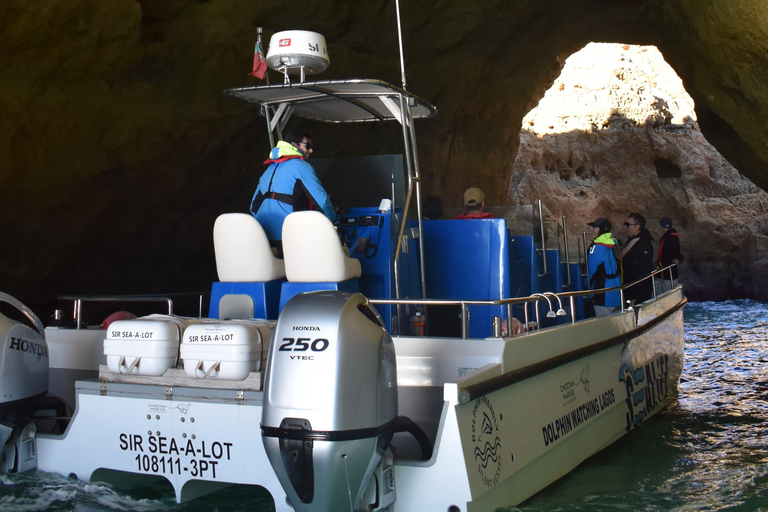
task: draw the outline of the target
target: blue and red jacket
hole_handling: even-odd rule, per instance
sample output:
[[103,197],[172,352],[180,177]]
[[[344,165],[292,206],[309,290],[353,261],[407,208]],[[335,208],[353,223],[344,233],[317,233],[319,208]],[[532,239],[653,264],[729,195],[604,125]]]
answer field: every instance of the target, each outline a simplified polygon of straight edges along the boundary
[[270,157],[264,164],[270,164],[261,177],[250,206],[250,211],[263,227],[270,241],[282,241],[282,227],[285,217],[294,211],[313,210],[322,211],[332,222],[336,222],[337,218],[328,195],[319,180],[312,166],[303,159],[301,152],[288,142],[280,141],[270,153]]
[[[621,281],[616,258],[613,249],[618,245],[611,233],[604,233],[595,239],[589,249],[588,265],[589,285],[590,289],[596,289],[617,287],[621,285]],[[608,292],[594,295],[593,300],[595,305],[610,307],[621,306],[621,299],[620,290]]]

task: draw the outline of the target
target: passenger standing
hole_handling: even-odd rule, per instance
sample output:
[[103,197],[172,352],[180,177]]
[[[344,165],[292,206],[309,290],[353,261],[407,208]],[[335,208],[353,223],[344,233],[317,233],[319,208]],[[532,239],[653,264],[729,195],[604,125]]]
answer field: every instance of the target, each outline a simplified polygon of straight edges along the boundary
[[[592,229],[594,239],[589,248],[588,265],[589,286],[591,290],[616,287],[621,285],[618,266],[614,251],[618,242],[613,238],[611,231],[612,225],[606,218],[599,218],[588,224]],[[606,316],[616,311],[621,304],[621,294],[619,290],[592,295],[592,299],[595,311],[595,316]]]
[[[653,270],[653,255],[652,236],[645,226],[645,220],[642,215],[635,213],[630,213],[627,220],[624,224],[629,238],[622,247],[618,257],[621,262],[622,282],[626,285],[644,277],[649,276]],[[633,300],[638,303],[648,300],[653,296],[652,280],[648,279],[640,283],[625,289],[624,300]]]
[[464,192],[464,204],[466,208],[466,213],[456,216],[455,219],[491,219],[496,217],[490,212],[484,212],[484,192],[479,187],[471,187]]
[[282,225],[287,215],[295,211],[312,210],[322,211],[333,222],[337,222],[337,217],[327,194],[311,165],[306,162],[313,151],[311,134],[307,131],[291,132],[271,150],[269,159],[263,163],[270,165],[262,175],[251,202],[250,211],[263,227],[270,242],[278,257],[282,257]]
[[672,227],[672,220],[668,217],[663,217],[660,222],[661,227],[665,229],[659,243],[659,247],[657,259],[659,268],[664,268],[674,264],[671,270],[671,280],[669,270],[663,272],[657,282],[658,286],[657,292],[662,293],[671,289],[673,282],[676,282],[678,278],[678,265],[684,258],[680,251],[679,233]]

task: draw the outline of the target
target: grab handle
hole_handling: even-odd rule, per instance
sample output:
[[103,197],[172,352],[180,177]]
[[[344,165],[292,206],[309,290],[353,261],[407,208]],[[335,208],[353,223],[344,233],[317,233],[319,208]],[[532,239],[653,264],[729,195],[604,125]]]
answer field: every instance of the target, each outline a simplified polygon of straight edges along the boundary
[[[126,366],[125,362],[126,358],[125,356],[120,356],[118,366],[120,374],[124,374],[126,375],[131,373],[138,365],[140,361],[141,357],[135,357],[130,365]],[[123,368],[126,368],[126,371],[124,373]]]
[[204,361],[200,360],[195,366],[195,378],[206,379],[219,367],[220,369],[221,361],[217,361],[209,367],[208,371],[203,372],[204,365]]

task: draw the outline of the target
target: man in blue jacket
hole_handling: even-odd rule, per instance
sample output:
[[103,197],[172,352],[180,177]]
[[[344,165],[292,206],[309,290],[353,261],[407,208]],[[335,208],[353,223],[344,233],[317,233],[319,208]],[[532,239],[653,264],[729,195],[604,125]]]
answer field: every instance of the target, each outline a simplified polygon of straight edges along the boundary
[[[590,289],[596,289],[617,287],[621,285],[617,262],[614,252],[617,242],[612,236],[611,231],[612,225],[606,218],[599,218],[588,224],[593,229],[594,242],[589,246],[588,267],[589,285]],[[620,291],[617,290],[598,294],[592,296],[596,316],[606,316],[617,310],[621,301]]]
[[250,211],[263,227],[272,246],[276,248],[278,257],[282,257],[282,224],[287,215],[295,211],[312,210],[322,211],[332,222],[336,222],[337,218],[328,195],[319,180],[312,166],[306,162],[313,151],[311,134],[307,131],[298,131],[287,134],[271,151],[269,159],[263,163],[270,164],[261,177],[251,203]]

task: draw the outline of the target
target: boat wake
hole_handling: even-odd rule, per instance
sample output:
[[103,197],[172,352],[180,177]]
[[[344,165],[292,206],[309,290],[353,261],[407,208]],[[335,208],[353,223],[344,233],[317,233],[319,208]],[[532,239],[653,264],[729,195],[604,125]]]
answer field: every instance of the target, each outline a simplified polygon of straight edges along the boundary
[[152,512],[166,511],[171,509],[176,503],[166,503],[152,499],[135,499],[119,494],[107,484],[90,484],[51,474],[37,471],[14,475],[0,475],[0,482],[4,490],[3,496],[0,496],[0,510],[12,510],[18,512],[93,512],[107,510],[121,511]]

